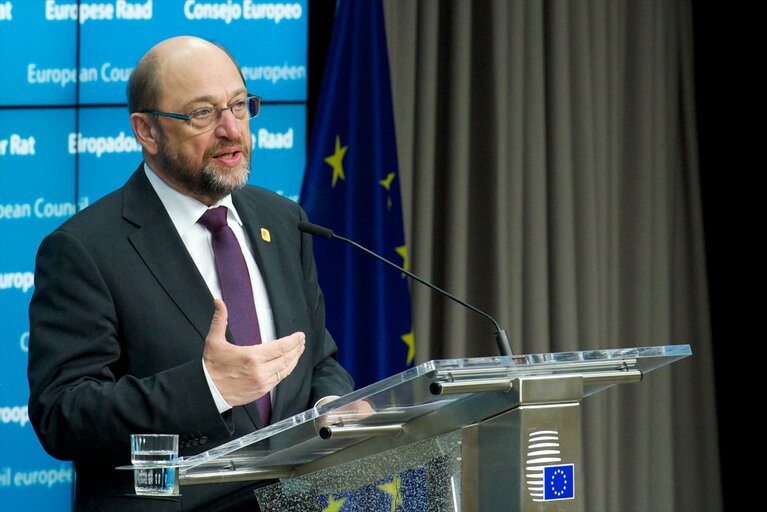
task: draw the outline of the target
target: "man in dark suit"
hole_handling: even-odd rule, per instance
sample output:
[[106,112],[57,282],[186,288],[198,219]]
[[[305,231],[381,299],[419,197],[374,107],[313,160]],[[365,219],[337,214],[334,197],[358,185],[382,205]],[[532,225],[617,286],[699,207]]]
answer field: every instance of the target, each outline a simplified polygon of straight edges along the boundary
[[[237,65],[223,48],[193,37],[177,37],[158,44],[141,60],[129,82],[128,98],[134,132],[143,149],[144,162],[123,187],[76,215],[42,241],[36,264],[36,289],[30,305],[29,379],[30,389],[29,417],[45,449],[56,458],[74,461],[77,474],[75,500],[77,510],[256,510],[251,483],[183,487],[181,497],[149,498],[134,496],[132,472],[113,469],[130,461],[129,434],[142,433],[179,433],[182,457],[196,454],[314,406],[321,398],[348,393],[354,388],[350,378],[333,357],[337,347],[325,328],[323,297],[318,285],[310,238],[295,227],[306,216],[298,205],[271,192],[245,185],[250,171],[251,136],[248,121],[257,114],[261,99],[249,96]],[[208,229],[198,221],[203,214],[220,206],[246,261],[258,323],[257,342],[232,339],[234,317],[222,300],[222,287]],[[268,400],[271,411],[264,413],[256,404]]]

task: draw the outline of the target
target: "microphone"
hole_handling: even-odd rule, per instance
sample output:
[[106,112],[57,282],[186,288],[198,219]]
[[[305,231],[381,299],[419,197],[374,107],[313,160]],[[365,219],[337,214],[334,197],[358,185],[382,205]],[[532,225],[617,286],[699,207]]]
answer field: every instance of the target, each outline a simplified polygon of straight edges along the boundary
[[501,356],[513,356],[507,334],[505,330],[501,328],[496,320],[488,314],[472,305],[456,297],[435,285],[406,270],[400,266],[390,261],[376,253],[351,240],[336,234],[331,229],[308,222],[300,221],[297,226],[300,231],[306,233],[328,239],[337,239],[347,243],[396,269],[417,281],[423,284],[469,309],[481,315],[492,322],[496,328],[495,339]]

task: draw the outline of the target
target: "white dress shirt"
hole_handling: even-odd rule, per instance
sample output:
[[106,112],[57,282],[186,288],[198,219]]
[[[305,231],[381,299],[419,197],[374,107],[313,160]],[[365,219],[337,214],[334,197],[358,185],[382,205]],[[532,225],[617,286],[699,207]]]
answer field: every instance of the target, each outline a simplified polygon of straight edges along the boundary
[[[275,339],[275,328],[271,307],[262,276],[254,258],[252,248],[240,218],[229,195],[210,207],[189,196],[183,194],[170,187],[145,164],[144,168],[146,175],[169,215],[178,233],[214,298],[221,298],[222,294],[216,269],[211,240],[211,234],[207,228],[197,222],[206,210],[220,206],[226,206],[228,211],[227,217],[228,223],[240,244],[251,280],[259,324],[262,343],[266,343]],[[220,413],[232,408],[223,398],[213,382],[203,360],[202,365],[214,400]]]

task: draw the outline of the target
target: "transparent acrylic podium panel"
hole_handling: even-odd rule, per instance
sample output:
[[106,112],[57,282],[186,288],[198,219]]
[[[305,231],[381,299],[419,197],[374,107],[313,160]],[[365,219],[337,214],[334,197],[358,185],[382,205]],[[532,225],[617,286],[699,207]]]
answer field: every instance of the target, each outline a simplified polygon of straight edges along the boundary
[[461,435],[458,430],[449,433],[390,449],[385,452],[354,459],[323,470],[296,477],[284,479],[255,490],[261,511],[335,511],[385,512],[396,510],[412,512],[456,512],[461,510]]
[[[421,449],[439,459],[442,455],[454,453],[449,434],[469,424],[483,421],[514,408],[528,399],[521,384],[532,379],[567,380],[578,385],[569,388],[564,398],[552,395],[553,401],[578,400],[622,382],[637,382],[646,373],[691,355],[689,344],[635,348],[481,358],[430,361],[344,396],[332,402],[281,421],[203,453],[178,461],[180,486],[202,483],[267,479],[294,478],[409,445],[413,456]],[[379,472],[367,479],[372,483]],[[546,401],[546,397],[538,397],[533,400]],[[415,459],[426,461],[425,455]]]
[[[274,480],[256,492],[263,510],[341,510],[340,501],[357,493],[358,506],[351,510],[386,510],[409,499],[407,489],[418,498],[404,506],[407,511],[465,512],[502,509],[516,512],[581,511],[576,495],[582,494],[583,484],[575,470],[581,464],[580,433],[580,400],[615,385],[640,381],[646,373],[692,355],[689,344],[618,349],[431,361],[197,455],[155,467],[178,467],[177,485],[260,480]],[[556,490],[552,506],[542,483],[550,466],[540,468],[540,475],[531,477],[529,451],[532,445],[528,437],[542,432],[548,436],[553,431],[565,447],[559,453],[572,464],[555,466]],[[132,470],[134,466],[123,466],[117,469]]]

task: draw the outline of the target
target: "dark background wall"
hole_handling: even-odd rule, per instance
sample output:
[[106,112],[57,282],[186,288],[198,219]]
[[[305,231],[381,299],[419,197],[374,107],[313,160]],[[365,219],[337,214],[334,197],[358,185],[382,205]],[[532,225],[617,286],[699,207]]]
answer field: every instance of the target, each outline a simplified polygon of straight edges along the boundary
[[733,500],[737,490],[737,477],[742,471],[737,435],[738,429],[747,427],[742,420],[747,410],[739,399],[740,414],[735,406],[736,398],[746,390],[742,368],[753,356],[747,352],[757,347],[760,336],[753,323],[755,307],[762,299],[752,264],[762,236],[754,224],[755,197],[759,163],[752,157],[759,131],[752,87],[756,71],[750,58],[756,53],[751,40],[758,34],[747,22],[748,14],[741,9],[723,8],[721,4],[710,2],[694,2],[695,79],[698,125],[700,165],[716,384],[723,494],[725,510],[736,507]]
[[[734,498],[741,461],[736,459],[736,429],[743,424],[734,405],[736,392],[740,387],[744,353],[761,337],[750,319],[757,316],[756,306],[762,296],[751,271],[763,231],[753,225],[758,202],[754,199],[760,164],[753,159],[753,147],[759,147],[760,124],[757,120],[754,86],[759,84],[753,58],[760,29],[748,26],[748,12],[713,2],[693,1],[696,105],[703,210],[717,391],[717,412],[718,416],[724,509],[734,508]],[[316,0],[310,4],[309,49],[309,92],[308,125],[310,134],[320,88],[326,53],[331,36],[335,2]],[[751,19],[758,20],[752,12]]]

